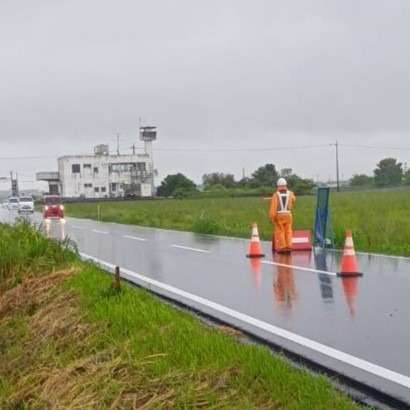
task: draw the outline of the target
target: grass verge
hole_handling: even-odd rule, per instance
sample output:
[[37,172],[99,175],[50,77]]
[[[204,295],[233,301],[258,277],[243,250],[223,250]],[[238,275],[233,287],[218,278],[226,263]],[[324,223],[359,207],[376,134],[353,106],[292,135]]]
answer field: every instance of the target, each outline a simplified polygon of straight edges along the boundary
[[11,228],[0,224],[0,243],[8,242],[17,233],[32,240],[23,240],[19,247],[22,256],[30,254],[31,243],[42,243],[28,264],[10,264],[2,268],[0,304],[0,409],[42,409],[46,408],[111,409],[205,408],[266,409],[352,409],[358,406],[334,389],[326,378],[293,368],[287,361],[264,347],[240,343],[232,332],[207,326],[191,315],[166,304],[144,290],[123,283],[121,291],[111,289],[111,277],[94,266],[78,261],[68,249],[44,238],[25,224]]
[[[243,237],[247,238],[250,234],[250,224],[255,221],[258,225],[262,239],[270,240],[272,233],[272,227],[267,217],[269,203],[268,199],[254,198],[208,198],[204,199],[196,199],[86,203],[67,204],[66,209],[69,216],[97,219],[97,206],[100,206],[102,220],[130,224],[205,233]],[[410,256],[410,190],[352,192],[332,193],[331,204],[332,222],[335,234],[336,245],[340,248],[343,244],[345,229],[352,229],[357,250]],[[313,196],[298,197],[294,214],[295,229],[310,229],[313,225],[315,200]]]

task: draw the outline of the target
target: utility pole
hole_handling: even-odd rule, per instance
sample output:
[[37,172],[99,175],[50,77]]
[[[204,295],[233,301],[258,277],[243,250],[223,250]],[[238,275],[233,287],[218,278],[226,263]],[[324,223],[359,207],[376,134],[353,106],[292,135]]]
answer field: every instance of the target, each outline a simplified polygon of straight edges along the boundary
[[119,133],[117,133],[117,153],[118,157],[120,155],[119,140]]
[[18,176],[16,172],[16,175],[14,179],[14,175],[13,171],[10,171],[11,189],[11,195],[14,196],[19,196],[18,180]]
[[340,189],[340,185],[339,170],[339,145],[337,139],[335,144],[336,152],[336,176],[337,190],[339,193]]
[[133,154],[134,156],[135,154],[135,143],[131,146]]

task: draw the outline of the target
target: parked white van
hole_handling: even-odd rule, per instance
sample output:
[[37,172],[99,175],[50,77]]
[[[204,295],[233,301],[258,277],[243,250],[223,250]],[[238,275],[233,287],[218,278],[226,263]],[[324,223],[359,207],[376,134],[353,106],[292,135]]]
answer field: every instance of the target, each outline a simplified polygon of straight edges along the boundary
[[19,203],[18,212],[21,213],[33,213],[34,211],[34,200],[32,196],[21,196],[19,199]]

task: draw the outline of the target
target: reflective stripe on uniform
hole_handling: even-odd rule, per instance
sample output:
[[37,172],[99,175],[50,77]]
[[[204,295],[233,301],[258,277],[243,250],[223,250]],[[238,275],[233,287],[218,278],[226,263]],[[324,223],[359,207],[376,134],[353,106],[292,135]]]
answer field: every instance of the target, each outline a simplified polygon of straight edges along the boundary
[[290,213],[289,207],[290,193],[289,191],[283,192],[278,191],[277,193],[278,197],[278,208],[277,213]]

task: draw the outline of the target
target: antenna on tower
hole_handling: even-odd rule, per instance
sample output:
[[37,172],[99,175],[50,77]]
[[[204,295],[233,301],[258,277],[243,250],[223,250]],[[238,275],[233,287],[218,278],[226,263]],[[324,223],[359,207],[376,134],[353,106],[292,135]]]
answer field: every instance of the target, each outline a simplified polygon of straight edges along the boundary
[[120,153],[119,140],[120,136],[118,132],[117,135],[117,154],[119,157]]

